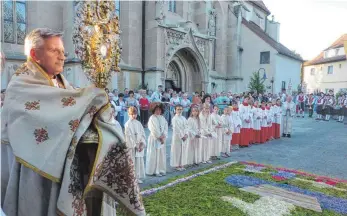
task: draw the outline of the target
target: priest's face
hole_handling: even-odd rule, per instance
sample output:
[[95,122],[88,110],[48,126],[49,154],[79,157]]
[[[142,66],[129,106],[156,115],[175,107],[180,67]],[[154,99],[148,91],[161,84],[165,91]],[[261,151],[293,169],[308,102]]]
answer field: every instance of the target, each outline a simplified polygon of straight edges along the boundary
[[52,37],[44,39],[43,45],[39,48],[36,48],[32,49],[30,54],[34,61],[35,61],[45,70],[48,75],[52,77],[53,76],[59,74],[64,71],[63,70],[65,57],[64,54],[65,52],[63,42],[61,38],[59,37]]

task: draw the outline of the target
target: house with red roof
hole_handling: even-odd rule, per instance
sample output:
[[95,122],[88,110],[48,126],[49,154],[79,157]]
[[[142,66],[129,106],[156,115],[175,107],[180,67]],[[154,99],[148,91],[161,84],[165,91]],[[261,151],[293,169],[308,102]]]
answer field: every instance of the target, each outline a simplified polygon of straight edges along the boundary
[[347,92],[347,58],[346,60],[347,52],[347,34],[343,34],[327,48],[321,52],[318,56],[311,60],[305,62],[303,66],[303,82],[306,87],[307,92],[311,93],[314,92],[328,92],[329,90],[333,90],[335,94],[340,91]]

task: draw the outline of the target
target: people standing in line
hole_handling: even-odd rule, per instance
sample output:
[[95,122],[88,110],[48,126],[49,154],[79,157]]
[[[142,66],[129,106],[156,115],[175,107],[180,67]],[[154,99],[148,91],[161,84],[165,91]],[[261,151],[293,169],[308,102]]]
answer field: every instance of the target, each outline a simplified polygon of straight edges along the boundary
[[240,139],[240,147],[248,147],[250,142],[251,130],[251,108],[248,103],[249,97],[250,96],[245,96],[243,102],[240,106],[239,109],[241,121],[242,121]]
[[137,113],[138,111],[136,107],[131,106],[128,109],[129,120],[125,123],[125,138],[126,144],[129,149],[129,152],[135,166],[135,173],[139,183],[143,183],[142,181],[145,177],[144,156],[144,149],[146,146],[146,137],[144,129],[142,125],[137,119]]
[[256,100],[253,105],[253,120],[254,138],[254,143],[261,143],[261,125],[262,111],[260,107],[259,106],[259,102]]
[[166,175],[166,141],[168,134],[168,124],[166,120],[162,115],[163,111],[163,105],[157,102],[151,104],[151,111],[153,114],[149,119],[148,126],[150,133],[148,140],[148,144],[146,158],[146,175],[152,175],[161,176]]
[[315,103],[315,99],[312,93],[311,93],[308,98],[307,101],[307,103],[309,111],[309,118],[312,118],[314,110]]
[[277,98],[276,103],[274,106],[274,120],[273,124],[275,129],[274,137],[275,139],[279,139],[281,136],[281,131],[282,117],[282,113],[281,100]]
[[172,137],[170,159],[170,165],[179,171],[185,170],[184,166],[186,166],[188,157],[187,154],[188,150],[187,148],[189,143],[188,136],[188,124],[187,120],[183,115],[182,117],[183,108],[180,104],[175,106],[175,115],[172,119],[172,130],[173,128]]

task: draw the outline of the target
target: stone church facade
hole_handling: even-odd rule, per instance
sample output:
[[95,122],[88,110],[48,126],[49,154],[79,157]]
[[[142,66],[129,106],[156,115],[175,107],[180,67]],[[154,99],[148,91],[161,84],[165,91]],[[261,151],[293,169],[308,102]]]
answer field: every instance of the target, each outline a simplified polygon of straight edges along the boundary
[[[248,30],[242,30],[247,27],[246,22],[255,23],[269,37],[278,39],[279,26],[265,18],[271,13],[261,1],[254,2],[232,1],[116,1],[117,9],[116,13],[120,16],[121,42],[122,53],[120,66],[123,72],[115,74],[108,88],[123,90],[124,88],[137,89],[145,85],[147,89],[156,89],[157,85],[161,84],[168,88],[190,92],[195,91],[204,91],[209,92],[227,90],[235,92],[246,91],[249,78],[254,70],[258,70],[262,65],[259,65],[259,56],[254,57],[250,54],[245,56],[242,47],[250,47],[249,51],[260,45],[251,38],[245,40],[248,36],[243,34],[254,34],[256,38],[260,36]],[[2,31],[1,46],[6,58],[5,70],[2,74],[2,88],[5,88],[15,69],[25,60],[23,42],[20,38],[23,34],[19,26],[25,26],[24,32],[28,32],[37,27],[47,27],[65,32],[64,41],[67,57],[64,75],[74,86],[81,87],[88,85],[88,81],[82,72],[80,64],[74,53],[72,39],[74,12],[77,3],[72,1],[51,2],[45,1],[12,1],[6,3],[2,2],[2,11],[4,15],[1,20]],[[264,46],[259,48],[260,52],[269,50],[275,54],[283,55],[279,51],[273,48],[267,48],[268,44],[266,42]],[[269,66],[268,71],[275,77],[276,71],[270,69],[278,66]],[[292,60],[297,57],[288,55]],[[13,24],[12,30],[7,28]],[[11,9],[13,14],[8,14]]]

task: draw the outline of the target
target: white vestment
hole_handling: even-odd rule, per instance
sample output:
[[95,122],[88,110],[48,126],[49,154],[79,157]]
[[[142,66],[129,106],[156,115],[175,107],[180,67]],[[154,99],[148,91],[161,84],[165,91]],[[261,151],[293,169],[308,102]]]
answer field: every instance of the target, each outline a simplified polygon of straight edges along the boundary
[[[130,119],[126,122],[125,127],[125,135],[126,145],[128,146],[131,157],[135,165],[135,170],[136,176],[138,179],[145,178],[144,158],[144,149],[146,145],[146,137],[144,129],[142,125],[138,120],[134,119],[134,120]],[[138,151],[140,146],[140,143],[143,143],[142,151],[140,152]]]
[[[233,123],[229,115],[227,115],[223,114],[221,117],[223,124],[223,133],[222,137],[223,139],[221,152],[226,153],[230,153],[232,136],[232,133],[234,129]],[[230,134],[227,134],[227,132],[230,132]]]
[[[210,148],[211,154],[211,156],[215,156],[219,157],[220,155],[223,143],[223,122],[221,116],[217,115],[219,114],[212,113],[211,116],[212,122],[212,126],[216,136],[213,140],[211,144],[211,150]],[[222,126],[220,128],[216,127],[218,126]]]
[[[168,124],[165,118],[161,115],[152,115],[149,119],[148,123],[148,127],[150,131],[150,135],[148,139],[146,159],[146,175],[153,175],[166,174],[166,140],[168,133]],[[165,139],[162,145],[158,137],[164,135]]]
[[242,123],[239,113],[239,111],[233,110],[231,114],[231,117],[234,124],[234,133],[240,133],[240,130]]
[[201,134],[200,125],[200,119],[191,117],[188,120],[189,141],[188,150],[188,158],[187,163],[189,164],[193,164],[193,163],[197,164],[202,162],[202,138],[196,138],[196,135],[200,135]]
[[287,101],[283,103],[282,108],[282,116],[283,114],[282,122],[282,126],[283,130],[282,133],[287,134],[291,134],[292,132],[292,120],[295,115],[296,109],[295,103],[291,101],[289,104]]
[[253,129],[256,130],[261,130],[261,124],[262,112],[261,108],[254,108],[253,111]]
[[199,116],[201,125],[202,143],[202,161],[204,162],[209,161],[211,156],[211,151],[210,153],[211,146],[210,148],[213,138],[214,137],[209,137],[206,135],[211,134],[213,135],[214,133],[212,125],[212,119],[210,115],[209,114],[206,116],[202,113],[201,112]]
[[[242,123],[241,127],[244,128],[251,128],[251,126],[252,114],[250,105],[247,105],[241,104],[239,108],[239,112]],[[250,122],[245,122],[248,120]]]
[[[173,131],[172,136],[171,148],[171,152],[170,163],[171,167],[176,167],[183,166],[187,165],[187,147],[189,143],[188,136],[188,128],[187,121],[185,117],[181,115],[175,115],[172,120]],[[182,140],[183,136],[187,136],[185,141]]]

